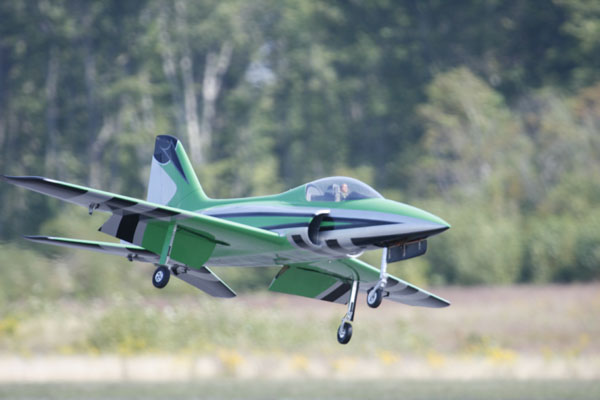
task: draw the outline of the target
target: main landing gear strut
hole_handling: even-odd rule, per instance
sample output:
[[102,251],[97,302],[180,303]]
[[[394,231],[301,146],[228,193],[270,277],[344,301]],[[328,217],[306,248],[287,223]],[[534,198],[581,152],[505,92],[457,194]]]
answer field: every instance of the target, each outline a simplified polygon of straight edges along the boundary
[[[348,310],[346,314],[343,318],[337,332],[337,339],[340,344],[347,344],[350,340],[352,336],[352,326],[350,322],[352,322],[354,318],[356,302],[358,291],[358,280],[353,281],[350,297],[348,304]],[[384,248],[383,250],[380,273],[380,278],[373,288],[370,289],[367,296],[367,304],[372,308],[376,308],[381,304],[383,297],[383,290],[387,284],[387,257],[388,249]]]
[[348,304],[348,310],[346,314],[343,318],[337,332],[337,339],[340,344],[347,344],[350,340],[352,336],[352,326],[350,323],[354,319],[356,300],[358,292],[358,280],[353,280],[350,298]]

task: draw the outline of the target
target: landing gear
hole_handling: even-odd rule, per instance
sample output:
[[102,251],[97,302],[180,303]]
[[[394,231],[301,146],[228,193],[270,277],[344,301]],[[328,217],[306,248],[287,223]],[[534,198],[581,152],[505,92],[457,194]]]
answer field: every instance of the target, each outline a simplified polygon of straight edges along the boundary
[[373,308],[377,308],[382,303],[383,297],[383,289],[380,288],[376,286],[377,287],[375,287],[368,291],[367,299],[367,303],[369,307]]
[[170,276],[170,273],[169,269],[165,266],[158,266],[158,267],[155,271],[152,278],[152,282],[155,287],[160,289],[165,287],[168,284]]
[[383,250],[381,264],[380,272],[380,276],[379,280],[373,288],[368,291],[367,299],[367,303],[369,307],[373,308],[377,308],[381,303],[383,299],[383,290],[387,284],[387,260],[388,248],[384,246]]
[[350,323],[354,319],[356,300],[358,292],[358,281],[354,280],[352,286],[350,297],[348,304],[348,309],[347,313],[343,318],[337,332],[337,339],[340,344],[347,344],[350,340],[352,336],[352,326]]
[[350,340],[352,336],[352,326],[351,324],[347,322],[343,322],[339,327],[337,333],[337,338],[339,343],[342,344],[347,344]]

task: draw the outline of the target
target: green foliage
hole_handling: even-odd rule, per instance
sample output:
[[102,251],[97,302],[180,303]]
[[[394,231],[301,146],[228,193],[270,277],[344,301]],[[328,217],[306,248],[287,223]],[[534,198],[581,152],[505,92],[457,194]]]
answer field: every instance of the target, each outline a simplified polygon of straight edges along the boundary
[[[393,267],[398,274],[422,282],[467,284],[524,281],[544,282],[598,279],[598,232],[593,228],[600,201],[600,65],[598,4],[589,0],[557,0],[540,7],[538,2],[367,2],[239,1],[146,0],[135,4],[93,1],[81,4],[66,1],[4,2],[0,6],[0,173],[47,176],[144,198],[154,135],[167,133],[179,136],[190,153],[203,186],[211,197],[235,197],[274,193],[323,176],[342,174],[362,179],[387,196],[431,210],[453,223],[451,231],[431,240],[428,256]],[[0,289],[1,301],[16,301],[24,291],[41,296],[97,296],[127,288],[145,291],[148,268],[132,268],[121,260],[16,243],[20,235],[38,233],[93,238],[102,220],[51,199],[0,184],[0,237],[11,244],[2,244],[3,268],[10,278]],[[223,271],[235,289],[251,289],[268,284],[273,270]],[[377,265],[377,254],[365,256]]]

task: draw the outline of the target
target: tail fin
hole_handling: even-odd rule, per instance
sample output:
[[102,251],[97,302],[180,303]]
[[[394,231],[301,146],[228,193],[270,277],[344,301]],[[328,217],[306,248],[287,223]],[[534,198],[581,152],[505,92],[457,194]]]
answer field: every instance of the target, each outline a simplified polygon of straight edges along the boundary
[[154,203],[190,210],[195,210],[202,207],[202,203],[208,199],[197,178],[190,162],[181,143],[177,138],[167,135],[161,135],[156,137],[154,153],[152,161],[148,190],[147,200]]

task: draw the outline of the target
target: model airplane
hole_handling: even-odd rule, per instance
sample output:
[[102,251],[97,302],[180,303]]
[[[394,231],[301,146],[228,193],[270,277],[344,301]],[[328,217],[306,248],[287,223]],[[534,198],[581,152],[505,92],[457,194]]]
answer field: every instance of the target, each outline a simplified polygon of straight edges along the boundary
[[[171,274],[213,296],[232,297],[237,296],[208,266],[234,266],[245,267],[282,266],[268,289],[274,291],[347,304],[348,308],[337,332],[338,341],[344,345],[350,341],[358,291],[367,292],[367,304],[374,309],[385,299],[414,306],[445,307],[450,302],[386,273],[387,264],[425,254],[427,246],[426,239],[449,228],[449,224],[438,217],[414,207],[386,199],[369,186],[355,179],[344,177],[332,177],[320,179],[279,194],[261,197],[220,200],[207,198],[180,141],[174,137],[163,135],[156,138],[146,201],[40,177],[3,177],[7,182],[88,208],[90,216],[95,210],[112,214],[99,230],[120,240],[122,244],[43,236],[26,236],[28,240],[61,246],[80,248],[127,257],[131,261],[149,262],[157,266],[152,278],[155,288],[165,288]],[[355,258],[364,250],[384,249],[380,270]]]

